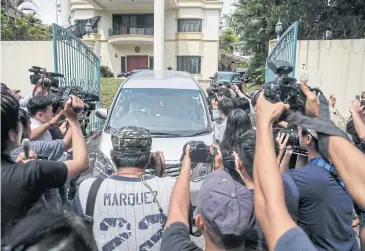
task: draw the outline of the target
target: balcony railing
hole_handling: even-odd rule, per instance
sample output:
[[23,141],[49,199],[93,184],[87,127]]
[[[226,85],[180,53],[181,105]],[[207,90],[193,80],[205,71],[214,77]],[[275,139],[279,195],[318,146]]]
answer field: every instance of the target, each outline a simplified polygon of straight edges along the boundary
[[128,34],[135,35],[153,35],[154,33],[154,27],[152,26],[143,26],[140,25],[136,26],[114,26],[109,29],[109,36],[122,35]]

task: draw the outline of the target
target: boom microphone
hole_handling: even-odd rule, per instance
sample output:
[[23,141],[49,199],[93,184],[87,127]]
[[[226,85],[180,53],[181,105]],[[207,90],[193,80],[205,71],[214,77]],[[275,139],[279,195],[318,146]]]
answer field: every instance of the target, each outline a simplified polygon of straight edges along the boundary
[[25,160],[27,160],[29,158],[30,144],[30,140],[28,138],[24,138],[22,141],[22,145],[24,152],[25,156]]

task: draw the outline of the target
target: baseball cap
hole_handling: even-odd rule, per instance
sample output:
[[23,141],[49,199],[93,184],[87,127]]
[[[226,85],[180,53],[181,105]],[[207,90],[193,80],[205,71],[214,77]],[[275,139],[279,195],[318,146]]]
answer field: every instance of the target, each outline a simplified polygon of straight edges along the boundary
[[243,236],[254,224],[255,219],[254,214],[254,195],[246,187],[235,181],[233,179],[226,171],[214,171],[206,177],[201,187],[199,195],[199,211],[208,229],[218,236],[230,235],[239,236]]
[[114,153],[121,154],[129,155],[133,155],[150,154],[152,142],[152,138],[149,130],[141,127],[130,126],[126,126],[121,128],[112,134],[111,139]]
[[318,136],[317,132],[311,129],[306,129],[311,136],[317,140],[318,140]]

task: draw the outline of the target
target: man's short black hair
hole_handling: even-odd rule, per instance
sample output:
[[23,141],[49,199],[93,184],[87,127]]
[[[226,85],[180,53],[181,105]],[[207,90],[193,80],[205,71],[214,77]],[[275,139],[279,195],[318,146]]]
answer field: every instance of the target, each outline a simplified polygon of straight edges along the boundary
[[59,108],[63,108],[63,103],[61,101],[61,97],[58,95],[52,95],[48,97],[52,98],[51,99],[52,103],[52,112],[55,113],[56,113]]
[[[62,209],[62,210],[47,208],[38,213],[31,213],[9,229],[4,229],[5,234],[1,244],[8,250],[31,250],[29,249],[42,250],[93,250],[93,238],[89,232],[83,220],[72,212]],[[40,206],[36,204],[38,211]]]
[[250,103],[247,99],[240,97],[236,97],[234,100],[235,105],[235,109],[241,109],[245,111],[246,113],[250,113],[251,111],[250,107]]
[[[237,154],[238,154],[241,161],[251,178],[253,178],[253,169],[255,153],[256,141],[256,130],[252,129],[251,129],[241,136],[237,145]],[[279,152],[279,148],[278,144],[275,139],[274,142],[274,147],[276,155],[277,157]]]
[[2,83],[1,84],[1,91],[6,91],[6,92],[10,90],[6,84]]
[[234,108],[234,104],[232,100],[233,99],[227,98],[223,98],[220,102],[219,100],[218,106],[218,110],[224,114],[225,116],[229,116],[228,115]]
[[1,150],[3,151],[7,149],[9,137],[9,131],[13,131],[18,134],[19,113],[20,106],[18,100],[12,95],[7,91],[2,89],[1,92]]
[[302,136],[305,136],[310,135],[312,139],[313,143],[314,141],[316,151],[319,151],[318,142],[318,140],[310,134],[310,132],[305,128],[301,128],[302,130],[301,129],[302,133]]
[[27,109],[30,115],[31,116],[35,116],[37,112],[41,111],[45,111],[47,108],[47,107],[52,105],[52,99],[46,96],[39,95],[30,99],[27,105]]

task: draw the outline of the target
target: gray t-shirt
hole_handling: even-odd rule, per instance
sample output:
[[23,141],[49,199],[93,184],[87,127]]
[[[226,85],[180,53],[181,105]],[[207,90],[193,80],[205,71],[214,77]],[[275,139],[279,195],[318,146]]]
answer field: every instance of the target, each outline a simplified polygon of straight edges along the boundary
[[163,233],[160,251],[202,251],[202,249],[197,246],[194,242],[190,240],[189,230],[185,224],[181,222],[174,222],[167,227]]
[[274,251],[317,251],[317,250],[309,239],[308,237],[302,229],[298,227],[294,227],[283,234],[277,242]]
[[[163,231],[167,218],[169,207],[170,196],[175,183],[177,179],[170,177],[166,177],[160,178],[148,175],[144,176],[145,183],[152,189],[152,194],[148,187],[137,177],[133,178],[112,175],[110,178],[105,179],[101,184],[96,197],[93,219],[93,231],[98,250],[145,250],[156,251],[160,250],[160,245]],[[85,212],[88,194],[92,184],[96,178],[89,178],[82,182],[77,192],[75,199],[75,208],[78,215],[83,216]],[[157,201],[164,212],[160,213]]]

